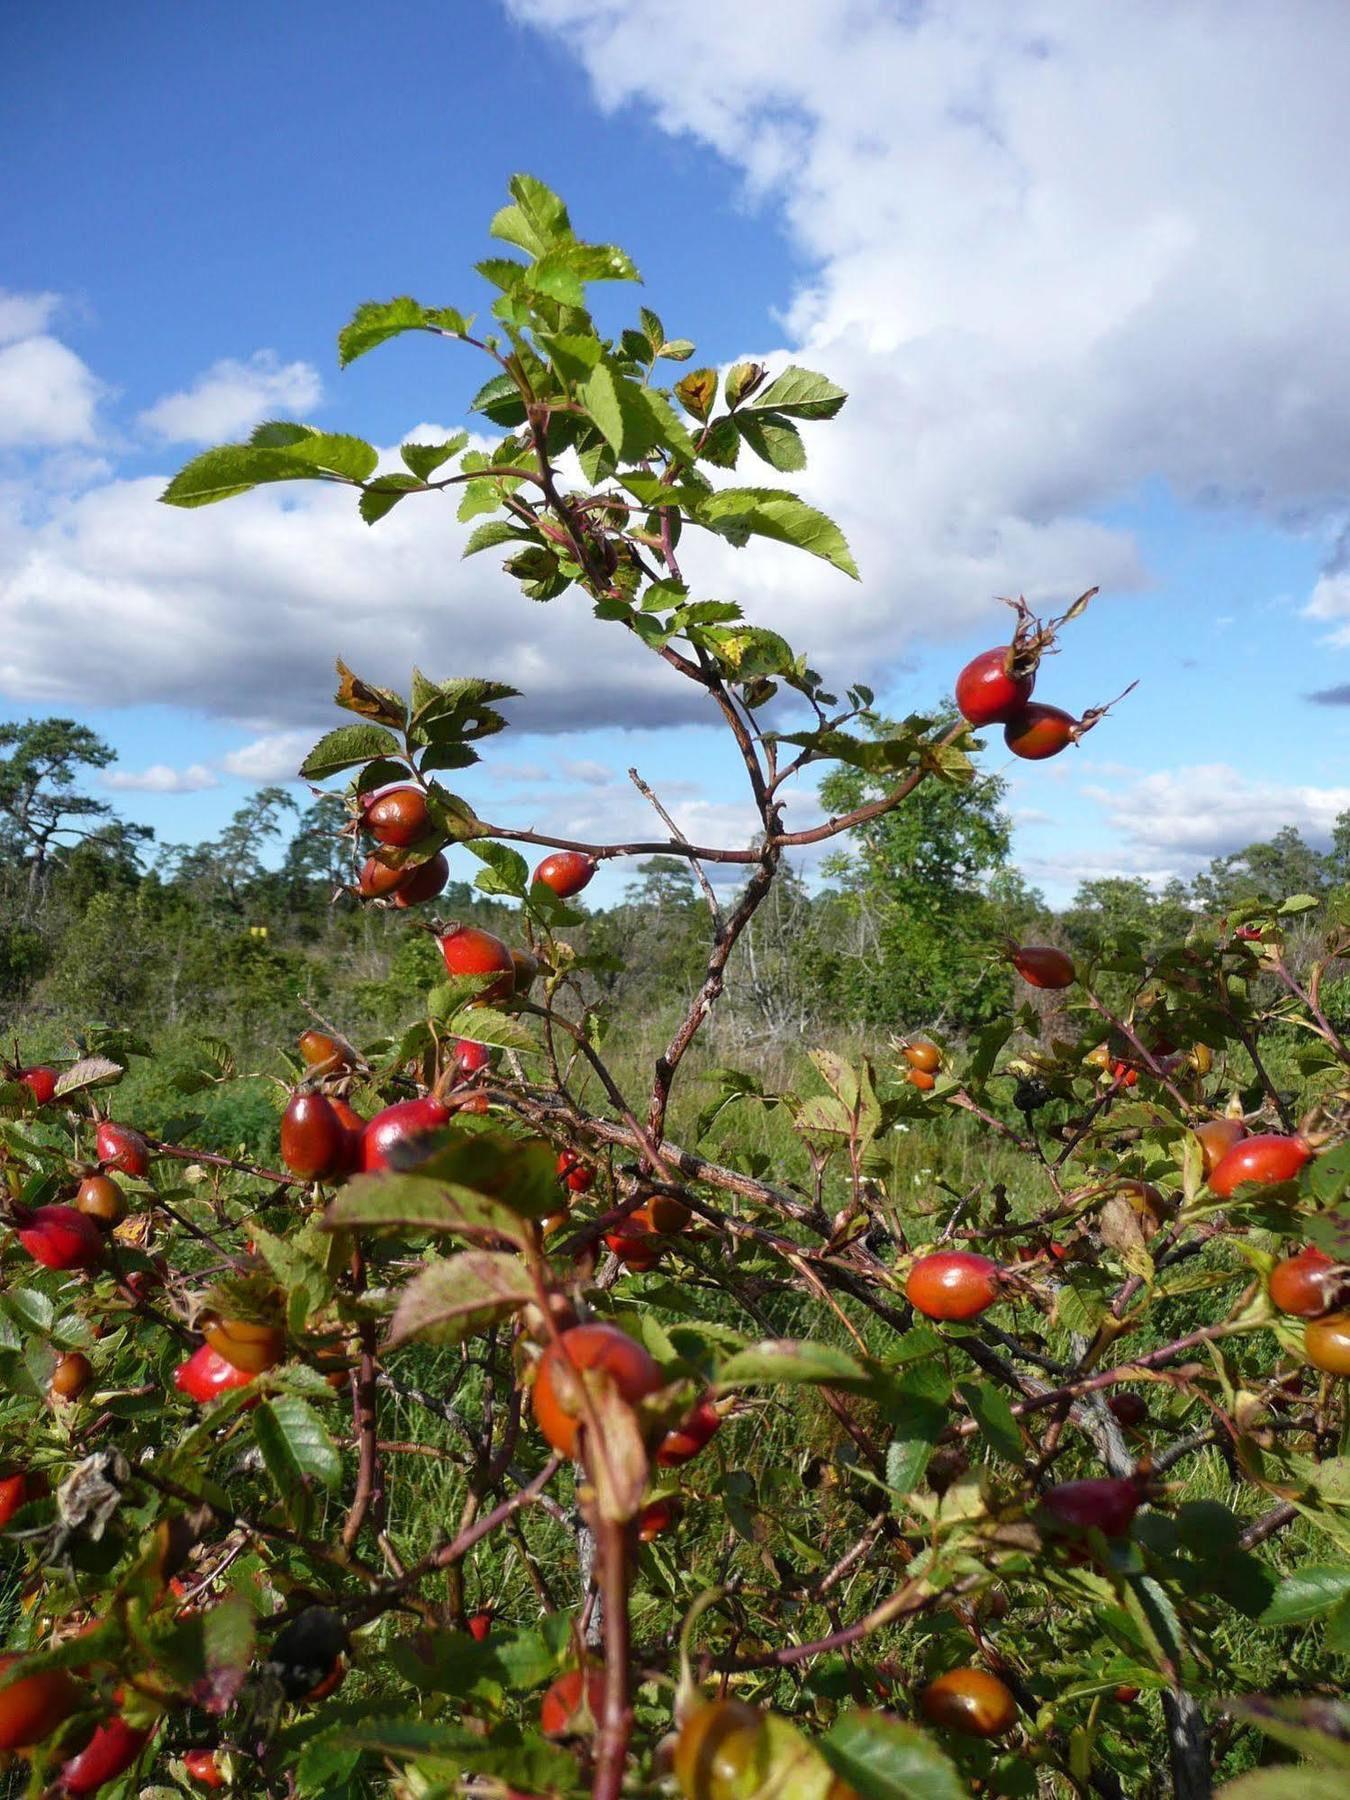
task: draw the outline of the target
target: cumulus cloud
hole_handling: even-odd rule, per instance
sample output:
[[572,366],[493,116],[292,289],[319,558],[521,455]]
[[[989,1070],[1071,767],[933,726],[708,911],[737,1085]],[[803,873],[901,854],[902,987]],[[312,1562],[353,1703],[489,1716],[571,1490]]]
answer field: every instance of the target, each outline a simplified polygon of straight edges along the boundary
[[1083,793],[1101,804],[1115,830],[1124,837],[1131,860],[1167,866],[1169,872],[1187,872],[1202,860],[1240,850],[1291,825],[1315,846],[1326,847],[1336,818],[1350,807],[1350,787],[1320,787],[1253,780],[1229,764],[1214,763],[1152,773],[1118,790],[1087,786]]
[[60,306],[60,296],[53,292],[21,293],[0,289],[0,345],[43,334]]
[[[0,448],[41,449],[93,443],[97,438],[96,411],[104,387],[78,355],[51,335],[24,335],[0,347]],[[9,317],[11,328],[21,327],[40,315],[30,307],[26,318],[23,310],[25,297],[11,297]]]
[[226,754],[222,759],[222,766],[231,775],[254,782],[275,783],[297,780],[300,764],[316,741],[315,732],[291,730],[265,734]]
[[[1041,1],[1012,9],[994,0],[937,0],[917,8],[869,0],[679,0],[506,0],[514,16],[553,34],[584,63],[602,108],[642,102],[665,129],[704,141],[742,173],[750,197],[778,208],[812,273],[786,313],[790,342],[854,392],[840,430],[825,432],[812,493],[841,512],[872,578],[888,589],[890,630],[958,631],[1010,580],[1032,591],[1094,581],[1117,589],[1143,579],[1128,539],[1091,524],[1090,512],[1159,476],[1188,502],[1230,501],[1301,528],[1334,521],[1350,502],[1350,366],[1342,354],[1350,269],[1340,250],[1350,227],[1350,189],[1330,173],[1350,158],[1350,34],[1334,0],[1271,9],[1254,0]],[[1314,615],[1350,621],[1344,599]]]
[[246,362],[224,359],[205,371],[189,389],[165,396],[139,416],[139,424],[147,431],[169,442],[207,444],[238,438],[271,414],[302,414],[317,405],[323,393],[318,372],[310,364],[300,361],[282,364],[272,351],[262,350]]
[[163,763],[155,764],[141,771],[115,769],[102,774],[102,785],[111,790],[163,794],[184,794],[197,792],[218,786],[217,777],[207,765],[198,762],[180,770]]

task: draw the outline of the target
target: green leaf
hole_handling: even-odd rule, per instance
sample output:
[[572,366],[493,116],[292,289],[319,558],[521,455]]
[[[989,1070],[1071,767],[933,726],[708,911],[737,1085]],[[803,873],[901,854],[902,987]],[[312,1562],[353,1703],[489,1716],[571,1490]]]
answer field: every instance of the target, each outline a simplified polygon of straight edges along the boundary
[[936,1357],[909,1365],[894,1383],[883,1404],[884,1416],[891,1435],[886,1454],[886,1484],[898,1500],[912,1492],[924,1475],[933,1449],[950,1422],[951,1378],[941,1360]]
[[421,489],[423,485],[416,477],[396,472],[378,477],[366,486],[359,499],[358,508],[362,519],[368,524],[373,524],[386,515],[409,492]]
[[409,330],[433,330],[454,335],[463,335],[469,328],[470,321],[452,309],[428,309],[410,297],[402,296],[387,302],[367,302],[358,307],[350,324],[339,333],[338,342],[340,365],[344,367],[385,341]]
[[754,453],[777,470],[784,472],[799,471],[807,465],[805,449],[798,429],[786,419],[746,412],[736,416],[736,424],[741,436]]
[[469,536],[461,553],[462,558],[467,558],[484,550],[509,542],[537,542],[535,535],[525,528],[510,524],[503,520],[490,520],[475,528]]
[[255,446],[283,448],[296,445],[319,435],[315,428],[293,421],[265,421],[256,426],[249,435],[248,444]]
[[306,779],[320,780],[346,769],[369,761],[378,756],[397,755],[401,747],[399,740],[388,730],[373,723],[340,727],[328,733],[310,752],[300,767],[299,774]]
[[1279,1626],[1303,1623],[1330,1610],[1350,1593],[1350,1567],[1334,1565],[1304,1565],[1282,1579],[1259,1621],[1262,1625]]
[[1333,1772],[1302,1766],[1256,1770],[1217,1790],[1216,1800],[1345,1800],[1345,1776]]
[[829,1732],[817,1742],[818,1750],[839,1777],[856,1789],[862,1800],[963,1800],[968,1788],[946,1755],[916,1727],[879,1713],[858,1710],[838,1718]]
[[989,1382],[966,1381],[958,1384],[958,1391],[967,1404],[985,1440],[995,1452],[1006,1460],[1019,1464],[1023,1457],[1023,1443],[1015,1418],[1004,1395]]
[[535,256],[542,254],[551,244],[572,239],[572,228],[566,205],[558,195],[545,184],[527,173],[516,173],[509,179],[508,186],[514,205],[503,208],[494,217],[489,228],[491,235],[515,243]]
[[159,497],[163,503],[189,508],[210,504],[241,494],[260,484],[305,479],[328,479],[317,464],[304,462],[288,450],[235,444],[211,449],[194,458],[175,475]]
[[657,352],[658,357],[675,361],[686,361],[694,354],[696,346],[693,341],[686,339],[676,339],[664,342]]
[[402,1291],[390,1323],[389,1347],[394,1348],[416,1337],[440,1344],[455,1344],[488,1328],[535,1298],[535,1291],[529,1268],[520,1257],[502,1252],[466,1251],[430,1264]]
[[[1238,1719],[1252,1725],[1300,1755],[1342,1770],[1350,1769],[1350,1702],[1315,1697],[1250,1695],[1228,1702],[1227,1710]],[[1338,1776],[1341,1794],[1345,1792],[1345,1774]],[[1297,1772],[1306,1780],[1312,1772],[1303,1768]]]
[[283,452],[305,465],[313,465],[356,481],[365,481],[378,465],[378,452],[369,442],[352,435],[311,432]]
[[827,516],[785,490],[748,488],[718,490],[689,512],[694,522],[707,527],[740,547],[754,534],[786,543],[822,558],[855,579],[859,574],[842,532]]
[[490,1233],[523,1243],[520,1215],[508,1204],[444,1180],[415,1175],[384,1173],[356,1177],[348,1182],[330,1204],[322,1222],[325,1230],[378,1229],[463,1234]]
[[823,376],[797,366],[789,366],[765,389],[745,404],[754,410],[778,411],[791,417],[805,419],[827,419],[836,415],[845,403],[848,394]]
[[288,1501],[296,1488],[311,1479],[326,1487],[335,1487],[341,1479],[341,1458],[313,1406],[295,1394],[280,1394],[260,1402],[253,1415],[254,1435],[264,1462],[283,1501]]
[[455,1011],[447,1021],[447,1030],[455,1035],[491,1046],[531,1054],[540,1054],[541,1048],[524,1021],[514,1015],[479,1005],[471,1005]]
[[477,884],[485,892],[505,894],[524,900],[529,888],[529,866],[524,856],[509,846],[486,838],[479,838],[469,842],[466,847],[488,867],[494,879],[491,885],[485,884],[481,875]]
[[400,453],[407,468],[422,481],[427,481],[435,470],[454,457],[466,446],[469,440],[467,431],[454,434],[439,445],[427,445],[415,443],[402,444]]
[[820,1342],[785,1340],[764,1340],[733,1356],[718,1372],[717,1388],[721,1391],[757,1383],[819,1384],[870,1389],[874,1381],[865,1367],[845,1351]]
[[591,418],[617,456],[625,460],[638,460],[654,441],[649,415],[634,399],[634,386],[615,367],[609,359],[601,359],[579,388],[582,401]]

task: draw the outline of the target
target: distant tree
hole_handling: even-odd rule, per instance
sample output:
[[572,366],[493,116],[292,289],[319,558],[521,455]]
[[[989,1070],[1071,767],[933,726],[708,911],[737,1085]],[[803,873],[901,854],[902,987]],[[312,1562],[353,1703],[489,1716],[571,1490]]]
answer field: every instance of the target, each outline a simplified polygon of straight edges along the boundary
[[1269,840],[1257,842],[1227,856],[1213,859],[1207,870],[1196,877],[1193,890],[1198,903],[1206,912],[1221,912],[1242,900],[1265,895],[1276,899],[1303,892],[1321,895],[1333,880],[1328,858],[1307,844],[1295,826],[1285,826]]
[[31,909],[55,851],[65,844],[76,844],[101,832],[113,813],[109,803],[77,791],[81,771],[107,768],[116,758],[116,752],[90,729],[69,719],[50,718],[0,726],[0,774],[0,853],[26,865],[28,902]]
[[222,910],[243,917],[265,872],[264,852],[268,845],[282,834],[281,815],[298,810],[295,800],[285,789],[273,786],[257,790],[236,813],[218,838],[195,845],[165,845],[158,862],[162,874],[188,892]]
[[[825,875],[838,884],[832,908],[837,929],[844,927],[852,941],[844,944],[836,1002],[839,1012],[875,1023],[903,1027],[919,1024],[975,1025],[1009,1003],[1009,980],[989,956],[989,945],[1002,931],[1018,929],[1038,911],[1038,900],[1010,866],[1011,825],[1000,806],[1007,788],[997,777],[983,777],[961,790],[934,782],[923,782],[904,805],[858,826],[824,864]],[[831,771],[820,784],[820,799],[830,814],[846,813],[880,797],[893,785],[893,777],[844,766]],[[887,736],[897,728],[874,714],[863,721],[876,736]]]
[[1070,904],[1060,916],[1060,925],[1071,946],[1085,948],[1129,934],[1136,934],[1145,947],[1185,934],[1193,915],[1184,886],[1174,880],[1160,894],[1138,877],[1111,876],[1092,879],[1081,883]]

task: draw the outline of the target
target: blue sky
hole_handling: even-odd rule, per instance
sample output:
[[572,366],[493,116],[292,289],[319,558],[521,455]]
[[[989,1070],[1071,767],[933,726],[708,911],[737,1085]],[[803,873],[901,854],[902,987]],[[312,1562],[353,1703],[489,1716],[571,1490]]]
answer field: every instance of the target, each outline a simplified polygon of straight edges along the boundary
[[719,738],[662,702],[575,601],[540,613],[482,558],[461,569],[454,518],[392,519],[368,535],[322,505],[170,515],[152,500],[157,482],[201,446],[267,415],[302,416],[391,446],[420,423],[455,426],[480,371],[424,339],[394,345],[338,375],[332,337],[359,300],[399,292],[469,308],[483,303],[471,266],[510,172],[527,168],[566,193],[581,231],[628,247],[647,284],[606,298],[605,317],[644,300],[710,361],[787,353],[850,387],[851,405],[808,443],[821,456],[804,492],[840,513],[860,555],[863,587],[772,557],[761,569],[727,551],[685,568],[705,593],[739,598],[837,674],[874,680],[895,711],[925,706],[1005,627],[993,595],[1022,588],[1051,606],[1097,580],[1104,590],[1037,690],[1078,711],[1140,677],[1139,690],[1076,751],[1047,766],[1010,768],[996,736],[985,761],[1013,775],[1018,852],[1033,880],[1061,900],[1084,875],[1121,870],[1163,879],[1293,820],[1315,838],[1350,801],[1350,708],[1305,697],[1350,683],[1350,588],[1337,550],[1350,492],[1350,397],[1343,353],[1350,281],[1326,247],[1344,242],[1350,22],[1310,0],[1283,15],[1192,0],[1127,35],[1108,6],[1043,4],[1034,44],[989,0],[909,7],[807,0],[785,12],[753,0],[514,0],[394,17],[353,5],[56,3],[0,29],[0,532],[0,713],[67,712],[92,723],[119,751],[117,806],[173,842],[210,834],[258,781],[282,778],[324,724],[329,669],[339,653],[374,675],[499,673],[527,690],[524,732],[497,739],[466,791],[501,822],[648,832],[623,772],[635,762],[695,836],[740,840],[747,816]]

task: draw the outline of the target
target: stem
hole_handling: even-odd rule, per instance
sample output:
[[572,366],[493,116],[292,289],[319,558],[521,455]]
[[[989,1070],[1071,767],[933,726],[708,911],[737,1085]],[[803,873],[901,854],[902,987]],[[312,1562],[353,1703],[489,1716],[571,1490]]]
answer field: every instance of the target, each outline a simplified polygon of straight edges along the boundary
[[603,1605],[604,1699],[596,1750],[596,1764],[592,1792],[593,1800],[620,1800],[632,1717],[630,1697],[630,1643],[628,1527],[613,1521],[596,1519],[593,1526],[597,1541],[596,1573]]

